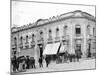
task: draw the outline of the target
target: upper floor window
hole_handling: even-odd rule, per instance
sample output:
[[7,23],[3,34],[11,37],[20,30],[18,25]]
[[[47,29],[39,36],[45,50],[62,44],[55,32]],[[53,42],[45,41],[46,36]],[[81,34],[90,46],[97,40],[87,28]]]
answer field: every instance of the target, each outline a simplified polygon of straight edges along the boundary
[[48,34],[50,39],[51,38],[52,38],[51,34],[52,36],[52,32],[53,31],[49,30],[49,34]]
[[23,41],[23,37],[21,35],[20,39],[21,45]]
[[28,41],[28,34],[26,37],[26,44]]
[[93,36],[96,36],[96,31],[94,27],[93,30]]
[[43,32],[41,30],[40,34],[40,38],[43,38]]
[[43,32],[41,30],[40,35],[43,35]]
[[17,44],[17,38],[15,36],[14,40],[14,43]]
[[75,31],[76,35],[82,34],[81,33],[81,29],[80,25],[76,25],[75,27]]
[[90,25],[87,25],[87,34],[90,34]]
[[56,37],[59,37],[59,28],[56,28]]
[[34,41],[34,34],[32,34],[32,41]]
[[67,32],[67,26],[64,26],[64,32],[63,30],[64,36],[66,36]]

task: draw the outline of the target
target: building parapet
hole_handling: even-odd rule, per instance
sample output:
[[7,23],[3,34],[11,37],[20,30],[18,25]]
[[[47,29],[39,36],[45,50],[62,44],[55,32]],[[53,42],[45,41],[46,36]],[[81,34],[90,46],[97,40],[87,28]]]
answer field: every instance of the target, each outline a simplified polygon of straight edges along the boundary
[[55,17],[56,16],[51,17],[48,19],[39,19],[34,23],[30,23],[30,24],[19,27],[13,29],[13,27],[11,32],[14,33],[12,32],[17,32],[23,30],[34,27],[37,27],[42,25],[46,25],[46,24],[54,22],[59,20],[73,18],[84,18],[94,21],[96,21],[95,17],[85,12],[79,11],[81,10],[77,10],[75,11],[63,14],[60,15]]

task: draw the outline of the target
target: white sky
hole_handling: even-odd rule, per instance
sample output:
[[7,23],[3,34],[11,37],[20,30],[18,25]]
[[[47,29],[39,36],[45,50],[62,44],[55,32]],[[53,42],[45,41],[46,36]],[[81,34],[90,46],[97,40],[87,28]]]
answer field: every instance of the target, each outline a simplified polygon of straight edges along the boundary
[[59,15],[65,13],[72,11],[79,10],[81,10],[85,12],[89,13],[94,16],[95,16],[95,7],[93,6],[87,6],[73,5],[69,5],[65,4],[67,5],[63,4],[65,5],[61,4],[57,4],[43,3],[28,2],[23,2],[13,1],[12,4],[12,26],[14,24],[20,26],[35,22],[37,22],[35,21],[41,18],[42,19],[46,19],[50,17]]

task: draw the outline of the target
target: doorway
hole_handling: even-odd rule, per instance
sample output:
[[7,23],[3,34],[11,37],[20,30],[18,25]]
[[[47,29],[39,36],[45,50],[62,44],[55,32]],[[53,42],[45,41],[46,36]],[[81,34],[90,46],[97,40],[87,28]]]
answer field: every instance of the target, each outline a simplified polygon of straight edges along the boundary
[[43,44],[38,44],[39,48],[39,54],[42,59],[43,56]]
[[79,39],[75,41],[75,54],[81,58],[82,54],[82,40],[79,40]]

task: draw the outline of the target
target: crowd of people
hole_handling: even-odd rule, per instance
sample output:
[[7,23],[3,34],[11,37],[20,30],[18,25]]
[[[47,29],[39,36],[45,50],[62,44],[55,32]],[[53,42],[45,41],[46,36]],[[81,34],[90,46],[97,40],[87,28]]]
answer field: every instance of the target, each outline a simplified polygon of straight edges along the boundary
[[77,50],[77,52],[76,50],[74,54],[70,54],[67,52],[63,54],[59,54],[57,58],[57,62],[59,63],[60,62],[79,62],[79,58],[80,60],[82,56],[82,52],[79,50]]
[[[32,68],[36,69],[37,68],[35,64],[36,64],[34,57],[25,56],[27,57],[23,56],[21,56],[19,57],[13,56],[11,59],[11,67],[14,73],[15,72],[19,72],[26,71],[28,69],[34,69]],[[43,67],[43,61],[45,58],[46,66],[47,68],[49,63],[49,58],[48,57],[42,58],[44,57],[40,57],[38,60],[38,63],[40,68]]]
[[[55,62],[56,60],[56,63],[62,63],[62,60],[66,62],[68,61],[70,62],[74,62],[77,61],[78,63],[80,58],[81,60],[82,52],[77,50],[76,52],[75,50],[75,54],[70,54],[67,52],[66,52],[63,54],[57,54],[54,58],[52,54],[50,57],[50,54],[49,56],[47,55],[44,57],[40,57],[38,60],[38,66],[35,64],[37,64],[34,58],[35,57],[25,56],[21,56],[19,57],[13,56],[11,60],[11,64],[13,72],[19,72],[26,71],[28,69],[37,69],[38,67],[43,68],[44,66],[43,62],[44,63],[43,61],[45,60],[46,66],[47,68],[48,66],[52,60],[52,59],[51,56],[52,56]],[[63,60],[62,58],[63,56]]]

